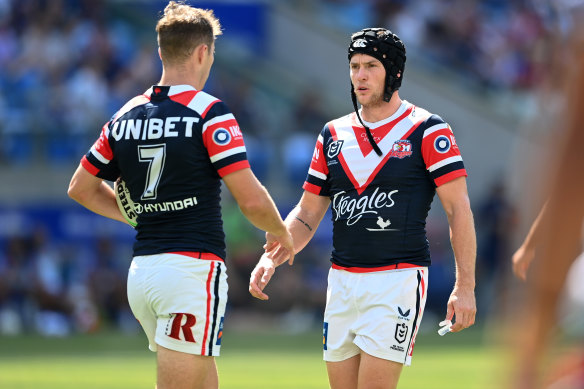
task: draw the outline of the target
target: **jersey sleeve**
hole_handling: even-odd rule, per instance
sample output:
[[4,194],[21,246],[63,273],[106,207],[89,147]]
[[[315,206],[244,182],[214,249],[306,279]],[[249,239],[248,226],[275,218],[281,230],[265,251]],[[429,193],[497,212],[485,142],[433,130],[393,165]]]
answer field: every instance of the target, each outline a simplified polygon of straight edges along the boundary
[[213,105],[205,117],[202,128],[202,136],[203,142],[208,152],[210,160],[220,177],[223,177],[238,170],[250,167],[247,157],[246,150],[241,130],[234,116],[223,102],[219,101]]
[[114,182],[119,176],[120,172],[114,160],[114,156],[108,139],[110,131],[109,126],[111,122],[107,122],[103,127],[99,137],[92,146],[85,156],[81,160],[81,164],[88,172],[97,177]]
[[459,177],[468,175],[464,166],[461,154],[453,133],[451,127],[446,123],[438,115],[433,115],[428,119],[426,128],[424,132],[422,144],[422,153],[425,164],[430,176],[437,187]]
[[311,162],[306,179],[303,185],[303,189],[314,194],[324,196],[330,196],[330,190],[327,179],[329,172],[324,153],[323,152],[323,142],[325,130],[323,130],[319,136],[316,143]]

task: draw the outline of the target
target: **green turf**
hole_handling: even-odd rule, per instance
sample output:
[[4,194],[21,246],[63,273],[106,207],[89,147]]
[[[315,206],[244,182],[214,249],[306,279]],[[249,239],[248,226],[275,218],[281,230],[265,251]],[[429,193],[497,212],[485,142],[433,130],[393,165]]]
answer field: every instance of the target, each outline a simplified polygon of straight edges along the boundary
[[[94,335],[79,335],[66,338],[44,338],[36,336],[0,337],[0,389],[54,389],[153,388],[155,380],[155,355],[147,350],[145,336],[131,336],[114,333],[101,333]],[[301,335],[231,333],[224,334],[222,356],[217,360],[222,389],[267,389],[284,388],[297,389],[328,388],[325,368],[320,349],[321,335],[317,332]],[[468,331],[468,334],[449,334],[443,338],[433,335],[419,335],[412,367],[404,369],[399,389],[431,388],[435,389],[448,388],[483,389],[494,387],[489,379],[500,366],[501,355],[491,349],[481,346],[479,331]]]

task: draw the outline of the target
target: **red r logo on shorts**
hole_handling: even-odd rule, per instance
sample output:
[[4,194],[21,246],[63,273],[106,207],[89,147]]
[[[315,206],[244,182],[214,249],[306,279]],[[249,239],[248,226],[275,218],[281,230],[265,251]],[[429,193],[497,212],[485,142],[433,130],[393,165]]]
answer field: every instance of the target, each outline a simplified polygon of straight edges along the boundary
[[[172,325],[171,330],[169,336],[174,339],[181,340],[180,336],[181,328],[185,341],[196,343],[193,335],[192,328],[196,322],[196,318],[193,314],[185,313],[173,313],[174,317],[172,321]],[[183,325],[183,317],[187,318],[186,319]]]

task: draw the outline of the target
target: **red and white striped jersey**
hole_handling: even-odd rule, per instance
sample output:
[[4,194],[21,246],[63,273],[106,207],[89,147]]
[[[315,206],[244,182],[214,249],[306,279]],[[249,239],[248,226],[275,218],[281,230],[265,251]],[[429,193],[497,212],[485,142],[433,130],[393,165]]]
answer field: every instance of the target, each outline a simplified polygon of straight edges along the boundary
[[390,117],[375,123],[366,123],[383,153],[381,157],[374,152],[363,127],[353,113],[327,123],[319,135],[307,177],[303,188],[311,193],[331,197],[333,228],[333,244],[332,263],[345,267],[383,267],[405,262],[425,266],[430,264],[429,244],[426,238],[425,224],[436,187],[456,178],[467,175],[452,129],[439,117],[404,100],[398,110]]
[[225,246],[220,207],[220,178],[235,171],[249,167],[243,137],[236,119],[223,102],[212,96],[187,85],[172,86],[153,86],[143,94],[131,100],[102,128],[101,135],[81,161],[83,167],[97,177],[113,181],[120,177],[125,181],[138,214],[137,238],[134,247],[134,256],[169,252],[198,252],[211,253],[225,259]]

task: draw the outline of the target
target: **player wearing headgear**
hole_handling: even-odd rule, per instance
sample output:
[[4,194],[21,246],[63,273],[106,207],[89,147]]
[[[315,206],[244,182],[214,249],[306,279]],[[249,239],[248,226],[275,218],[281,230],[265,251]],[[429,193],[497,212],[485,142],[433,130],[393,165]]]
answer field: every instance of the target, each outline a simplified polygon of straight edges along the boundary
[[[456,332],[472,325],[475,319],[476,307],[474,294],[476,243],[473,219],[466,187],[466,171],[451,128],[438,116],[400,98],[398,91],[403,78],[406,55],[403,42],[391,31],[381,28],[367,28],[352,35],[348,52],[352,97],[356,111],[327,123],[318,137],[300,202],[289,214],[285,221],[294,238],[294,249],[297,253],[309,242],[328,208],[332,207],[333,237],[332,265],[328,279],[327,301],[324,317],[324,356],[332,389],[377,388],[395,388],[403,365],[410,365],[416,336],[422,317],[427,294],[430,254],[425,228],[426,219],[435,193],[439,196],[448,217],[456,263],[456,283],[447,305],[446,320],[456,319],[449,330]],[[257,298],[266,299],[265,288],[277,266],[292,254],[275,242],[273,237],[267,234],[266,254],[260,259],[250,278],[250,292]]]
[[242,134],[235,118],[222,101],[202,91],[214,60],[214,39],[221,33],[220,24],[211,11],[198,9],[171,0],[156,27],[163,72],[160,82],[130,101],[103,127],[100,137],[82,160],[70,183],[69,195],[90,210],[119,221],[125,221],[113,191],[103,180],[120,180],[117,185],[119,202],[124,213],[133,213],[137,232],[134,248],[134,256],[128,276],[128,299],[133,312],[147,335],[150,349],[157,352],[157,388],[218,388],[218,380],[214,357],[219,355],[227,296],[225,246],[220,207],[220,187],[222,179],[245,215],[255,226],[274,235],[279,243],[292,249],[291,238],[270,196],[250,170]]

